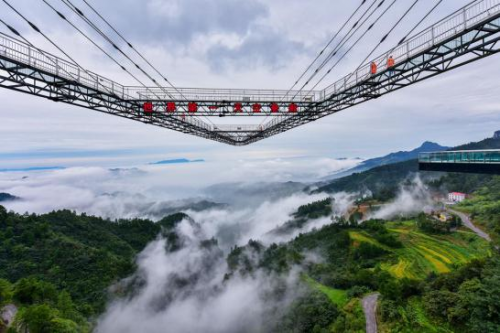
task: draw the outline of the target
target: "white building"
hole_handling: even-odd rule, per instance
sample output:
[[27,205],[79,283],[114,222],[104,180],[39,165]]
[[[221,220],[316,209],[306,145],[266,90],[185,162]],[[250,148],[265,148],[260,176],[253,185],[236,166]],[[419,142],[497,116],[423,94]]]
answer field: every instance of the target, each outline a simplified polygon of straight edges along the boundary
[[458,203],[463,201],[467,198],[467,194],[458,192],[453,192],[448,194],[448,200],[451,202]]

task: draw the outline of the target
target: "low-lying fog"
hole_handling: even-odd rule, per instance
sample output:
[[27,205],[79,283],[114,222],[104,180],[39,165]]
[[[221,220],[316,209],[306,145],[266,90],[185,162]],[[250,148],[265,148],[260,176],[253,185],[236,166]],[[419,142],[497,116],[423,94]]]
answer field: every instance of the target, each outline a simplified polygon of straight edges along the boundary
[[[4,203],[6,207],[18,212],[43,213],[58,209],[68,209],[111,218],[144,217],[158,219],[165,215],[164,210],[171,206],[185,206],[185,201],[191,202],[205,199],[214,202],[240,205],[245,207],[258,205],[264,201],[286,196],[301,190],[304,184],[277,184],[291,181],[304,183],[315,181],[321,177],[358,165],[359,160],[341,160],[322,158],[320,159],[282,159],[258,161],[215,162],[192,163],[155,166],[143,166],[135,168],[111,169],[95,167],[78,168],[41,172],[0,172],[0,192],[6,192],[19,197],[24,200]],[[261,183],[275,183],[266,187]]]
[[[191,216],[179,224],[176,231],[183,240],[184,248],[175,252],[166,252],[165,239],[160,238],[148,245],[137,258],[138,269],[135,275],[119,283],[135,286],[135,292],[127,297],[111,301],[105,314],[101,316],[97,329],[100,333],[155,332],[205,332],[209,333],[260,332],[270,331],[281,312],[301,292],[297,283],[301,267],[297,267],[287,276],[273,276],[259,272],[251,276],[234,276],[225,282],[224,277],[228,270],[225,259],[231,247],[246,244],[250,239],[259,240],[265,245],[288,241],[301,232],[307,232],[333,222],[330,216],[310,221],[303,227],[287,234],[271,232],[288,221],[299,206],[330,197],[333,203],[334,215],[343,216],[361,194],[310,194],[305,191],[307,182],[356,164],[354,161],[323,161],[295,167],[292,174],[289,167],[266,165],[246,165],[238,169],[233,167],[222,170],[206,164],[147,167],[128,169],[77,168],[37,173],[0,173],[0,191],[19,196],[21,200],[2,203],[9,209],[19,212],[32,212],[41,213],[63,208],[110,218],[142,217],[157,220],[168,214],[181,210]],[[423,183],[417,177],[411,185],[404,188],[394,202],[382,207],[374,216],[382,218],[417,211],[431,202]],[[219,246],[207,248],[199,246],[201,241],[216,238]],[[278,298],[269,296],[278,285],[283,292]],[[230,182],[219,184],[220,178]]]

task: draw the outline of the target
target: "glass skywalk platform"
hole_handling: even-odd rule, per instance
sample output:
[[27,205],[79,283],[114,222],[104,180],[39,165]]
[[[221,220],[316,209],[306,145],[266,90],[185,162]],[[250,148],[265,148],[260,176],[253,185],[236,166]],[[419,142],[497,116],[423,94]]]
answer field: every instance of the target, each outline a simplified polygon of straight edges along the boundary
[[467,173],[475,173],[500,174],[500,150],[475,150],[471,151],[450,151],[426,153],[421,153],[419,156],[419,169],[422,171],[460,172]]

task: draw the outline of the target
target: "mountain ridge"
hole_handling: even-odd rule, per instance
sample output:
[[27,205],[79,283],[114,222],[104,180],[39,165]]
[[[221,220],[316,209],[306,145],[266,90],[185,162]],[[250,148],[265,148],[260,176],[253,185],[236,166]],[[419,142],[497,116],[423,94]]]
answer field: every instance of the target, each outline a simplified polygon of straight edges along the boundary
[[191,160],[184,158],[179,158],[181,159],[176,159],[164,160],[156,162],[148,163],[151,165],[159,165],[178,164],[197,163],[205,162],[205,160],[201,159]]
[[[419,173],[418,160],[415,158],[408,160],[379,166],[363,171],[350,174],[318,183],[312,192],[317,193],[321,192],[332,193],[345,191],[348,192],[370,192],[375,197],[383,201],[394,198],[399,189],[399,184],[413,175],[421,174],[421,177],[432,179],[436,175],[444,173],[429,172]],[[465,175],[461,174],[457,175],[451,173],[455,188],[467,188],[468,191],[473,191],[477,185],[490,178],[488,175]],[[473,142],[448,149],[446,150],[469,150],[492,149],[500,149],[500,139],[488,138],[477,142]],[[470,186],[469,181],[476,186]]]
[[410,151],[400,151],[391,153],[384,156],[374,158],[366,160],[355,167],[338,173],[333,174],[324,178],[326,180],[332,180],[348,176],[357,173],[370,170],[376,167],[402,162],[417,158],[420,153],[427,152],[432,152],[448,150],[450,147],[441,146],[437,143],[429,141],[425,141],[421,146]]

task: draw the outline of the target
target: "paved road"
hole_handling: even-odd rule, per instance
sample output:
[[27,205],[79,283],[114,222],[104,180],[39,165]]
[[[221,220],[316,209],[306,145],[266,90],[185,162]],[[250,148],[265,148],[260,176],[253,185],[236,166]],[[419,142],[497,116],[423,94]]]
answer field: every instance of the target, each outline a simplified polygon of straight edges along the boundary
[[466,214],[456,211],[450,208],[446,209],[451,213],[455,214],[460,217],[464,226],[468,228],[474,232],[480,237],[488,241],[489,242],[491,242],[491,237],[486,233],[474,225],[470,219]]
[[362,301],[363,310],[365,315],[366,323],[366,333],[376,333],[378,332],[376,316],[377,305],[379,296],[376,292],[375,294],[371,294],[363,298]]

